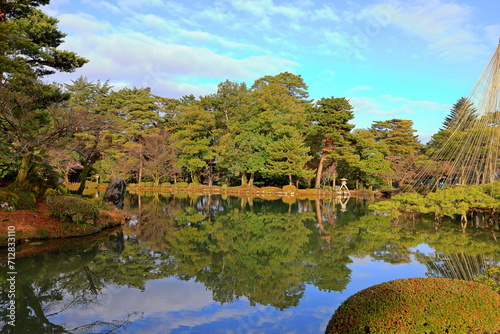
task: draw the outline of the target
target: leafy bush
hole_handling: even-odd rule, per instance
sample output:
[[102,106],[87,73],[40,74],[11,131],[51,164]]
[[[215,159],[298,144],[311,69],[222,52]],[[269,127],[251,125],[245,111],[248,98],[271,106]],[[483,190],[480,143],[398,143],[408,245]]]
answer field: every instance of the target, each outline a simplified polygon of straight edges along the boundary
[[376,285],[363,290],[348,298],[337,310],[332,317],[326,329],[327,334],[340,333],[344,334],[363,333],[403,333],[410,334],[433,333],[496,333],[500,328],[500,296],[483,285],[474,282],[443,278],[414,278],[396,280]]
[[45,197],[55,196],[59,194],[58,193],[55,189],[49,188],[47,189],[46,190],[44,196]]
[[152,182],[146,182],[145,185],[147,187],[154,187],[154,183]]
[[57,196],[52,198],[49,203],[49,208],[51,216],[64,222],[73,223],[78,223],[82,224],[87,223],[94,223],[99,218],[99,212],[95,205],[81,198],[72,196]]
[[291,185],[286,185],[282,187],[283,192],[291,193],[293,192],[297,192],[297,188],[295,186]]
[[43,239],[49,237],[50,233],[45,229],[40,229],[37,233],[39,238]]
[[8,210],[17,210],[34,209],[37,207],[36,202],[36,198],[34,193],[26,191],[16,190],[0,190],[0,208]]
[[492,289],[494,291],[498,293],[500,293],[500,267],[496,267],[488,268],[485,272],[484,274],[478,276],[475,280],[477,282],[485,285]]
[[160,184],[162,185],[160,186],[165,187],[171,187],[171,183],[169,182],[165,182]]
[[199,187],[201,184],[197,182],[192,182],[194,183],[190,183],[189,182],[188,187],[191,188]]
[[18,196],[17,194],[11,191],[5,190],[0,190],[0,209],[7,210],[7,211],[14,210],[15,210],[15,206],[19,197]]
[[177,182],[172,186],[179,188],[184,188],[188,187],[188,183],[186,182]]

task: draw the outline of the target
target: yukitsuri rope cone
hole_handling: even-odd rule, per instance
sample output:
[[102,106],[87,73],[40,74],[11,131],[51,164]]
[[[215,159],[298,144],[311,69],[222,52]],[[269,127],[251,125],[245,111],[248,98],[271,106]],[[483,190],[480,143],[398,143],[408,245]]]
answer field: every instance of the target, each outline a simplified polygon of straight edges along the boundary
[[448,129],[448,135],[441,147],[431,156],[431,162],[426,164],[416,179],[414,186],[425,185],[433,187],[441,187],[445,185],[472,185],[492,183],[499,177],[500,125],[500,43],[488,65],[470,94],[463,102],[457,111],[454,122]]

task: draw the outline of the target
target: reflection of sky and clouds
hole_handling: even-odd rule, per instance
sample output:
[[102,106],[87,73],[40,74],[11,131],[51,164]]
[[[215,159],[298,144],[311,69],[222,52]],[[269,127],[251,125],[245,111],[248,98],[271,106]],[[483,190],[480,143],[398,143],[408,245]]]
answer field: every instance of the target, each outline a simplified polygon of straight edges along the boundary
[[[118,234],[104,242],[94,242],[79,250],[74,248],[44,255],[42,268],[38,257],[19,259],[18,268],[23,272],[24,286],[17,303],[24,306],[27,312],[17,318],[30,328],[47,328],[49,322],[81,334],[85,326],[91,325],[88,332],[104,332],[129,321],[113,333],[322,333],[338,306],[351,295],[372,285],[399,278],[446,275],[452,270],[439,265],[443,262],[457,267],[463,265],[449,255],[457,249],[457,237],[460,241],[460,251],[476,261],[477,249],[497,258],[498,245],[489,235],[476,240],[477,230],[470,234],[436,231],[432,225],[427,231],[424,225],[419,226],[421,232],[416,233],[399,221],[396,227],[387,217],[371,216],[365,201],[348,201],[345,212],[337,201],[325,205],[303,200],[293,204],[254,199],[252,203],[235,198],[223,199],[215,195],[207,204],[207,198],[189,199],[129,199],[129,210],[139,219],[135,224],[124,227],[124,235]],[[32,313],[38,302],[44,314]],[[0,297],[6,300],[6,294],[0,290]],[[0,328],[6,324],[0,317]],[[133,207],[130,203],[143,203]]]
[[211,292],[206,289],[203,284],[192,281],[179,281],[173,278],[166,278],[147,282],[144,292],[138,289],[122,287],[104,288],[99,298],[99,304],[87,309],[78,309],[68,310],[52,319],[55,323],[64,324],[68,328],[77,328],[80,324],[98,321],[108,322],[115,320],[125,320],[126,315],[135,312],[142,312],[142,314],[135,314],[130,317],[131,324],[125,327],[132,333],[250,333],[255,330],[267,333],[285,332],[290,333],[299,333],[320,332],[326,327],[327,321],[344,298],[333,298],[328,292],[320,291],[313,286],[307,286],[305,295],[299,307],[281,311],[269,306],[257,305],[252,307],[244,298],[228,305],[222,305],[213,301]]

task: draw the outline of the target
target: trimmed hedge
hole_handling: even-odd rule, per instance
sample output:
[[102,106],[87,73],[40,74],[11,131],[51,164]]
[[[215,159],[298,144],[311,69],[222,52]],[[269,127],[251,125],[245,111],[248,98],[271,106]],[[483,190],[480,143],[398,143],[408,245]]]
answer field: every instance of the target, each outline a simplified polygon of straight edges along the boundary
[[48,203],[51,216],[58,220],[69,223],[76,223],[83,224],[87,223],[92,224],[98,220],[99,212],[96,206],[89,202],[81,198],[72,196],[55,196],[50,198],[49,203]]
[[395,280],[370,287],[361,291],[350,297],[340,305],[332,317],[326,329],[326,334],[385,333],[403,333],[407,334],[438,333],[498,333],[500,329],[500,296],[485,286],[474,282],[443,278],[413,278]]

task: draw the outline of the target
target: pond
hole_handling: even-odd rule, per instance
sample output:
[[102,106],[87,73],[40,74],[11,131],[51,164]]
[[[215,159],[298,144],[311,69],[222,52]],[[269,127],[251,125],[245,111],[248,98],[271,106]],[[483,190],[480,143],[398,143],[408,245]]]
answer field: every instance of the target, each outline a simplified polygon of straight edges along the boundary
[[0,326],[2,333],[323,333],[330,318],[340,304],[351,295],[372,285],[399,278],[434,276],[470,279],[499,259],[500,249],[497,239],[498,227],[482,228],[479,220],[463,234],[458,223],[448,222],[437,224],[431,220],[392,220],[388,217],[372,214],[367,207],[371,201],[359,198],[334,198],[330,200],[299,200],[288,198],[269,200],[242,197],[151,194],[147,195],[127,194],[125,210],[132,216],[127,226],[89,237],[37,243],[47,251],[34,255],[16,259],[16,328],[7,325],[8,282],[5,269],[1,271],[1,291]]

